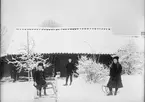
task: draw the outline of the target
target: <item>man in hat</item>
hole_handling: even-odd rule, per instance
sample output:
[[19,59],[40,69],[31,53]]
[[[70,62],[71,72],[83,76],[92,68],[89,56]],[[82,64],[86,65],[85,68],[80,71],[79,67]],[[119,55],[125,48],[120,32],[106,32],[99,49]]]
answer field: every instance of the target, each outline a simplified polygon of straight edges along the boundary
[[112,88],[115,88],[115,92],[114,95],[117,95],[118,88],[122,88],[123,87],[121,77],[122,67],[120,63],[119,62],[119,58],[120,57],[117,56],[113,57],[113,62],[110,68],[110,78],[108,83],[107,86],[108,87],[110,92],[106,95],[110,96],[108,95],[113,95],[112,90]]
[[68,61],[69,62],[66,66],[66,70],[67,74],[66,79],[66,84],[63,85],[66,86],[68,85],[68,79],[70,76],[70,86],[72,83],[72,75],[75,69],[75,65],[72,63],[72,59],[69,58]]

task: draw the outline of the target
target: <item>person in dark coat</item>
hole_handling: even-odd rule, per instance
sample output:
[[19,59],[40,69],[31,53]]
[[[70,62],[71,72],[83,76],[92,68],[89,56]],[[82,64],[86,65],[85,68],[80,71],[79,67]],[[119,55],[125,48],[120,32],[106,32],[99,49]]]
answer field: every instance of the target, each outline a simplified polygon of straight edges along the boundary
[[18,70],[20,70],[16,67],[16,63],[15,66],[13,64],[11,72],[12,76],[13,80],[14,78],[13,82],[16,82],[19,78],[19,74]]
[[115,92],[114,95],[117,95],[118,88],[122,88],[123,87],[121,77],[122,67],[118,60],[120,59],[118,58],[120,57],[116,56],[113,58],[113,62],[110,69],[110,78],[108,83],[107,86],[108,87],[110,92],[106,95],[113,95],[112,90],[112,88],[115,88]]
[[69,62],[66,66],[66,70],[67,74],[66,77],[66,81],[65,86],[68,85],[68,80],[70,76],[70,86],[72,83],[72,76],[75,69],[75,65],[72,63],[72,59],[68,59],[68,63]]
[[44,91],[44,95],[48,95],[46,93],[46,89],[47,85],[45,79],[44,68],[43,63],[39,63],[35,70],[34,72],[33,70],[33,75],[34,85],[36,88],[38,92],[37,91],[38,96],[42,97],[41,96],[41,90],[43,87]]

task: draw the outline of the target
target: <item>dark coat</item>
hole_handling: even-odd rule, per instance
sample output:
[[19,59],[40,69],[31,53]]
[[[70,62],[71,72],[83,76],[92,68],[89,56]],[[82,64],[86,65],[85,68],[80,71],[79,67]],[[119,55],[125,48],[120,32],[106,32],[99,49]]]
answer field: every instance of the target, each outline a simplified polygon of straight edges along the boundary
[[33,70],[33,79],[35,83],[36,81],[37,85],[45,85],[46,84],[44,71],[35,70],[34,72]]
[[66,70],[67,74],[72,74],[75,69],[75,65],[72,63],[68,63],[66,66]]
[[115,88],[119,88],[123,87],[121,77],[122,68],[121,64],[118,63],[116,64],[113,63],[111,66],[110,71],[110,76],[109,83],[108,81],[107,87]]
[[113,63],[110,69],[110,75],[111,77],[115,77],[120,76],[122,71],[122,67],[121,64],[118,63],[116,64]]

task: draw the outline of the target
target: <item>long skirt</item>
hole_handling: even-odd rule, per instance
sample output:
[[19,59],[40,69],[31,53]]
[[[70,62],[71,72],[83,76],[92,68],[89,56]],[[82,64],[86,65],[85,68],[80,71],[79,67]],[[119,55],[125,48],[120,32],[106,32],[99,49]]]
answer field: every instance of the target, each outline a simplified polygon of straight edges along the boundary
[[107,87],[114,88],[122,88],[123,86],[121,78],[121,76],[116,76],[118,77],[110,77],[109,81],[108,82]]

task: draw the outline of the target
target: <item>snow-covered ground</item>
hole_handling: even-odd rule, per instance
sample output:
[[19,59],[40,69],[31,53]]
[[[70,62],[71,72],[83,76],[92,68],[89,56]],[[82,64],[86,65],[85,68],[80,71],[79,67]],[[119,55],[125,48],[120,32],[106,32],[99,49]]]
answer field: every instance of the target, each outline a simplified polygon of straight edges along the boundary
[[[108,82],[105,82],[101,84],[93,84],[85,83],[85,81],[83,81],[81,77],[77,78],[73,80],[73,84],[70,86],[63,86],[64,82],[65,84],[65,79],[59,79],[58,82],[58,102],[143,102],[144,94],[144,77],[142,76],[136,75],[132,76],[124,75],[122,77],[123,86],[125,86],[121,89],[119,89],[119,92],[117,96],[107,96],[103,93],[102,88],[101,88],[104,83],[104,85]],[[1,86],[1,101],[4,102],[55,102],[55,98],[51,89],[48,89],[47,92],[50,95],[41,98],[39,99],[34,99],[35,92],[35,88],[33,86],[33,82],[18,82],[14,83],[3,83]]]

